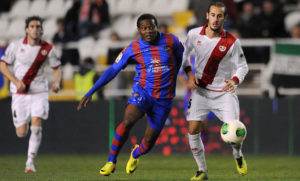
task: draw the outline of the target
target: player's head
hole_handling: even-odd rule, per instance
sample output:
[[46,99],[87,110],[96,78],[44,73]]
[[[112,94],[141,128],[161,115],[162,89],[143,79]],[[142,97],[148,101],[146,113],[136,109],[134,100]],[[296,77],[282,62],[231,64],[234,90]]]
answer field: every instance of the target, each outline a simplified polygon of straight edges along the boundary
[[40,39],[43,34],[43,26],[42,28],[43,20],[38,16],[30,16],[32,17],[28,17],[25,21],[25,27],[26,35],[32,39],[36,40]]
[[145,42],[150,43],[154,42],[157,38],[158,34],[158,25],[157,20],[154,15],[150,14],[143,14],[138,18],[137,23],[138,32],[140,33],[141,37]]
[[215,31],[219,31],[222,29],[224,21],[226,20],[227,14],[227,9],[225,5],[221,2],[212,2],[209,6],[206,14],[206,18],[208,21],[208,25],[211,30]]

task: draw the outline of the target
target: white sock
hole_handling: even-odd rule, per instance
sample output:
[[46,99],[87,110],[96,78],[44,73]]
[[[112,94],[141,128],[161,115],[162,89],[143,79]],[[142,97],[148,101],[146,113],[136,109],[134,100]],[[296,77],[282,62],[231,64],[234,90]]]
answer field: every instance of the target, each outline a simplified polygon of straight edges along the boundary
[[241,149],[242,149],[242,143],[237,145],[232,145],[233,153],[232,151],[233,155],[233,156],[235,159],[239,158],[243,156]]
[[41,142],[42,136],[42,128],[37,126],[31,126],[31,133],[29,141],[28,154],[28,159],[26,163],[29,162],[33,162],[33,161],[36,156]]
[[189,142],[191,150],[191,151],[196,162],[198,166],[198,170],[201,171],[207,172],[207,169],[205,157],[204,151],[205,152],[203,143],[200,136],[201,134],[201,133],[193,135],[192,135],[188,133]]

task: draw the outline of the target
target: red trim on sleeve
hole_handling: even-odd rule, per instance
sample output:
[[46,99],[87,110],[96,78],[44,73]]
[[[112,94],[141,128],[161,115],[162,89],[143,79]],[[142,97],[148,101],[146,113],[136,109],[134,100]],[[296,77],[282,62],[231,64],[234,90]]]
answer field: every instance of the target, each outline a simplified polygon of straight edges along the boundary
[[0,60],[0,62],[3,62],[8,65],[12,65],[10,64],[4,60]]
[[52,67],[50,68],[54,69],[58,69],[61,65],[60,63],[58,66]]
[[237,76],[235,76],[230,80],[232,80],[236,83],[234,84],[239,84],[239,80]]

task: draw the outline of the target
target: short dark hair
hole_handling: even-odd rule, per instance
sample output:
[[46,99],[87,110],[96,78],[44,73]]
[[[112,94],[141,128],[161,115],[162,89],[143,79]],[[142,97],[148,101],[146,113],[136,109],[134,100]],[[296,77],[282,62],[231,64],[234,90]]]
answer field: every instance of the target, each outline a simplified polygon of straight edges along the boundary
[[25,28],[28,28],[30,22],[33,21],[39,21],[41,25],[41,26],[43,30],[43,25],[42,27],[43,23],[43,19],[41,17],[37,16],[32,16],[28,17],[25,21],[25,25],[26,23]]
[[216,2],[212,2],[209,4],[207,12],[209,13],[210,11],[211,6],[214,6],[224,8],[224,16],[227,16],[228,11],[227,13],[227,8],[223,2],[217,1]]
[[155,25],[158,26],[157,20],[155,16],[151,14],[143,14],[140,16],[139,17],[137,21],[137,25],[138,29],[140,26],[140,22],[143,20],[154,20]]

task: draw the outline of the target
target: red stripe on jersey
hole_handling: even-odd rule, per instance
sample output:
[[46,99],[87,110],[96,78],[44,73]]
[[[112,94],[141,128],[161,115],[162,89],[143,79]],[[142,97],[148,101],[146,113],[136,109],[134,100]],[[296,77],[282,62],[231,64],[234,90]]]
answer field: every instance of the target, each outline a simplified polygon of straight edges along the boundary
[[138,41],[136,41],[132,43],[132,47],[134,56],[136,60],[141,66],[141,75],[139,79],[139,82],[142,88],[145,88],[146,83],[147,73],[145,64],[141,50],[140,46]]
[[[41,44],[41,47],[34,61],[24,76],[22,80],[26,87],[24,91],[19,91],[16,93],[27,93],[29,89],[31,83],[37,74],[40,68],[47,58],[48,55],[52,48],[52,45],[47,43],[48,42],[43,41]],[[27,40],[26,38],[25,40]]]
[[217,45],[216,45],[209,58],[202,74],[202,77],[200,81],[199,82],[199,86],[202,87],[206,87],[209,83],[210,85],[213,81],[217,71],[220,63],[229,50],[231,46],[232,46],[236,39],[234,36],[227,32],[226,31],[227,36],[221,38]]
[[161,64],[161,58],[159,52],[158,46],[153,46],[149,48],[151,53],[151,63],[153,64],[154,76],[153,86],[152,97],[157,98],[161,97],[160,96],[161,85],[162,71],[160,70]]
[[169,56],[169,61],[170,71],[169,84],[167,96],[169,98],[173,98],[173,92],[175,84],[174,80],[175,68],[175,64],[173,55],[174,53],[173,51],[174,47],[174,38],[169,34],[165,34],[166,43],[169,49],[168,51],[167,49]]

